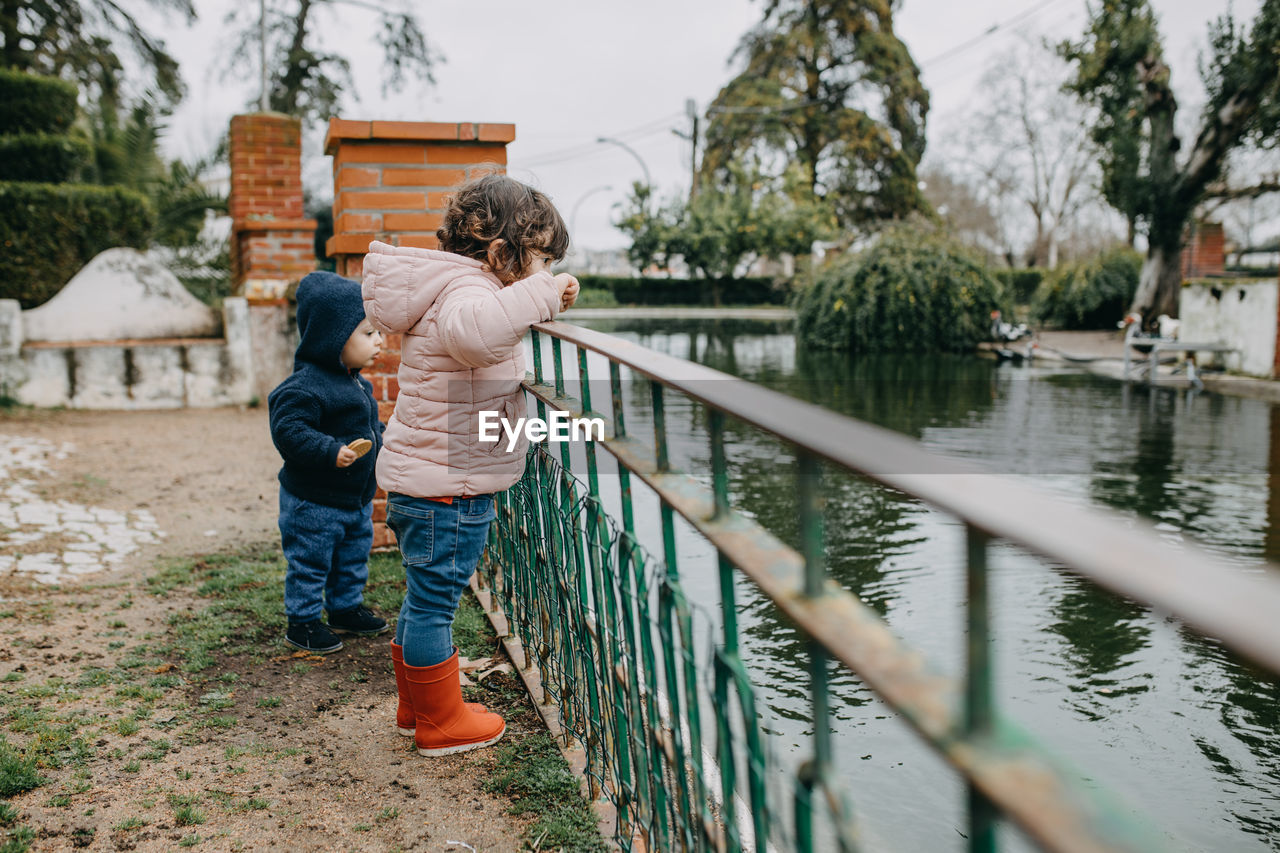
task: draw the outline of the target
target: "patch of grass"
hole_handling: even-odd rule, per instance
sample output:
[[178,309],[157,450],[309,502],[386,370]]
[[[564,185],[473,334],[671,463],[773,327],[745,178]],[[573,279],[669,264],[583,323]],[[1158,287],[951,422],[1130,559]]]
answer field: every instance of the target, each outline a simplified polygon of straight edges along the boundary
[[244,803],[236,807],[236,811],[264,810],[270,807],[270,801],[257,797],[249,799]]
[[37,773],[37,759],[12,747],[0,733],[0,797],[9,797],[37,787],[46,781]]
[[229,729],[235,727],[238,723],[238,718],[233,716],[221,715],[215,715],[199,721],[193,724],[193,728],[214,728]]
[[203,839],[197,834],[193,834],[188,836],[183,837],[179,842],[179,847],[192,847],[198,845]]
[[20,814],[17,809],[7,802],[0,802],[0,826],[7,826],[12,825],[16,821]]
[[160,596],[177,587],[197,583],[196,594],[212,600],[209,606],[197,611],[183,611],[170,617],[172,652],[185,659],[181,669],[188,672],[201,672],[213,665],[221,655],[228,653],[233,642],[261,643],[264,635],[281,633],[285,623],[282,611],[284,560],[278,553],[265,552],[245,555],[213,555],[197,559],[179,560],[170,563],[148,579],[149,591]]
[[357,824],[352,827],[352,830],[356,832],[369,832],[373,827],[367,824],[361,823],[362,824]]
[[395,807],[388,807],[381,810],[377,815],[375,819],[378,822],[383,822],[396,819],[400,814],[400,810]]
[[113,620],[108,623],[108,627],[112,629],[119,629],[127,627],[127,623],[121,620]]
[[206,818],[203,812],[193,806],[181,806],[175,810],[174,820],[176,825],[181,826],[190,826],[203,824]]
[[279,707],[282,703],[282,698],[275,696],[270,696],[266,697],[260,697],[257,701],[256,705],[260,708],[274,708]]
[[35,838],[36,834],[34,830],[26,826],[20,826],[4,833],[3,842],[0,846],[0,853],[26,853],[30,848],[31,843]]
[[552,739],[547,734],[535,734],[499,747],[497,766],[502,769],[483,784],[486,790],[512,798],[511,814],[532,814],[537,818],[527,832],[530,837],[539,839],[539,846],[548,849],[560,848],[587,851],[603,851],[607,849],[599,834],[594,816],[579,787],[579,782],[572,774]]
[[132,816],[117,824],[112,828],[118,831],[122,831],[126,832],[142,828],[148,825],[148,821],[142,818]]
[[483,657],[492,653],[492,630],[479,604],[472,594],[465,594],[460,601],[453,624],[453,640],[461,656],[471,658]]
[[405,590],[405,575],[399,554],[395,552],[371,554],[368,564],[369,570],[368,578],[364,592],[364,603],[372,609],[385,615],[397,613],[403,601]]
[[122,719],[116,723],[116,728],[120,735],[127,737],[137,733],[140,729],[139,723],[132,719]]
[[0,678],[0,682],[8,683],[21,681],[25,678],[21,673],[15,672],[9,672]]
[[46,806],[52,808],[65,808],[71,806],[71,796],[67,794],[52,795],[46,803]]
[[172,747],[168,740],[160,739],[152,739],[147,741],[148,750],[140,756],[142,759],[150,761],[157,761],[165,757]]
[[152,687],[147,687],[131,684],[117,689],[116,696],[120,698],[135,698],[140,699],[145,702],[153,702],[158,700],[163,697],[164,693],[160,690]]
[[131,773],[131,774],[140,772],[141,766],[138,761],[131,761],[123,766],[122,770],[127,773]]

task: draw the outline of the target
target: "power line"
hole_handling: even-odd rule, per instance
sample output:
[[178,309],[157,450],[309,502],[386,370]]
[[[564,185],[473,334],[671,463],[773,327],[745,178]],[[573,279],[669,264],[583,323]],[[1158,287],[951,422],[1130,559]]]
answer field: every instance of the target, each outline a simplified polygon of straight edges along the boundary
[[[601,154],[609,150],[594,141],[570,147],[543,152],[521,162],[522,167],[527,168],[537,166],[550,165],[574,159]],[[665,132],[674,127],[674,122],[670,116],[661,120],[611,137],[631,142]],[[682,113],[677,115],[683,117]]]
[[1040,4],[1024,11],[1005,21],[993,24],[980,34],[933,57],[920,64],[922,69],[931,65],[944,61],[969,49],[994,35],[1002,30],[1033,17],[1046,8],[1062,0],[1043,0]]

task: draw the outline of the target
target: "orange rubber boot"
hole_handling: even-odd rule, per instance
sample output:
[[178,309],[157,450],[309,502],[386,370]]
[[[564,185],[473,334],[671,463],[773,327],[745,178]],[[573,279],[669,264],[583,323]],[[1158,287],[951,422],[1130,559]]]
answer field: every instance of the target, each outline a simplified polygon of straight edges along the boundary
[[[405,678],[403,654],[403,647],[395,642],[393,638],[390,643],[398,695],[398,701],[396,717],[396,724],[398,732],[402,735],[412,737],[415,733],[415,718],[411,699]],[[465,707],[473,713],[488,713],[487,707],[481,703],[464,703]]]
[[406,682],[416,721],[415,741],[419,753],[428,757],[458,753],[492,745],[501,738],[505,730],[505,723],[499,715],[491,713],[472,713],[463,705],[458,672],[458,656],[456,651],[445,662],[429,667],[404,666]]

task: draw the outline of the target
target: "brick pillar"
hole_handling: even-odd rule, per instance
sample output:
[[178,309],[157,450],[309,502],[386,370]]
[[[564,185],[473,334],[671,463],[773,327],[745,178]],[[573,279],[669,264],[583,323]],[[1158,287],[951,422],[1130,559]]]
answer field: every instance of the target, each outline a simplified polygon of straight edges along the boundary
[[1183,280],[1225,275],[1225,238],[1222,224],[1211,222],[1197,222],[1192,224],[1188,241],[1181,255]]
[[[334,234],[326,244],[327,255],[335,259],[338,273],[359,280],[369,243],[378,240],[399,246],[437,248],[436,230],[441,223],[447,192],[461,182],[482,173],[506,171],[506,145],[516,137],[514,124],[365,121],[330,119],[324,152],[333,157],[334,187]],[[387,338],[378,362],[363,373],[373,384],[383,421],[390,417],[397,394],[401,339],[397,334]],[[393,546],[395,537],[385,525],[385,494],[379,491],[374,502],[375,550]]]
[[279,114],[261,113],[233,116],[230,129],[231,185],[228,204],[233,223],[232,270],[234,292],[255,301],[281,299],[288,285],[315,269],[314,234],[317,222],[304,218],[301,173],[301,138],[300,119]]
[[233,116],[230,128],[231,185],[228,204],[232,220],[231,255],[233,293],[248,297],[255,392],[262,399],[292,371],[294,341],[285,295],[288,287],[316,268],[314,242],[315,220],[304,219],[301,173],[301,130],[299,119],[272,112]]

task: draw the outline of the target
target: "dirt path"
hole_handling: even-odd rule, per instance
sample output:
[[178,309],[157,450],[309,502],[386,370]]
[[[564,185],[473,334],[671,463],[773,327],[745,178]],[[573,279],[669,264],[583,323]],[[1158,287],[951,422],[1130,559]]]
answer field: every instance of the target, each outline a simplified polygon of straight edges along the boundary
[[[25,840],[33,850],[173,850],[467,850],[518,850],[529,820],[510,816],[510,799],[486,792],[483,782],[501,769],[498,749],[426,761],[393,728],[395,688],[384,638],[350,640],[342,652],[322,658],[294,654],[273,635],[243,648],[233,630],[213,639],[228,651],[200,671],[192,661],[192,648],[174,649],[175,637],[194,637],[208,603],[186,577],[219,578],[180,557],[253,550],[276,560],[276,455],[268,440],[265,410],[220,409],[146,413],[17,411],[0,414],[0,714],[0,843]],[[511,708],[508,712],[510,742],[538,731],[533,709]],[[166,570],[169,581],[157,587],[153,578]],[[32,772],[45,781],[30,789]]]

